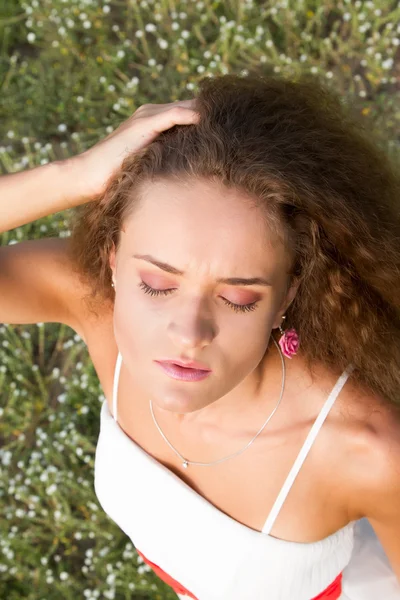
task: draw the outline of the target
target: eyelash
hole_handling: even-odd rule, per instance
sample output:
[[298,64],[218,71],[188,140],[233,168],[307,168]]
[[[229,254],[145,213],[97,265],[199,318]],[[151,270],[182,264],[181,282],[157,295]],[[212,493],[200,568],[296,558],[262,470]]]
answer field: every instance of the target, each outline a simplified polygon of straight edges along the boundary
[[[258,302],[257,301],[250,304],[244,305],[238,305],[233,303],[223,298],[222,299],[225,303],[236,312],[242,312],[240,313],[249,312],[255,310],[256,306]],[[157,290],[149,286],[142,281],[138,286],[147,294],[149,294],[152,296],[166,295],[174,291],[173,289],[161,290]]]

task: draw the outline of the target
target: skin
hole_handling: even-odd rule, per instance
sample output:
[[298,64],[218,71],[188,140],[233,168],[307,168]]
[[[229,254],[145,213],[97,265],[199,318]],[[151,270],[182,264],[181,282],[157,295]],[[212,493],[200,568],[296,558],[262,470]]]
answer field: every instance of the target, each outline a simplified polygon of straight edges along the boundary
[[[152,399],[154,409],[165,418],[180,424],[225,423],[228,416],[234,419],[269,399],[264,390],[269,356],[266,351],[272,330],[282,324],[282,317],[297,293],[297,286],[288,287],[291,258],[281,242],[268,228],[259,208],[255,207],[237,190],[228,190],[219,183],[195,180],[176,182],[164,180],[143,185],[140,207],[124,224],[118,249],[111,252],[109,262],[115,287],[114,326],[115,339],[135,385]],[[211,376],[199,382],[185,382],[171,379],[153,360],[175,359],[199,360],[212,369]],[[263,277],[272,285],[235,286],[216,282],[221,277]],[[143,259],[133,258],[133,254],[150,255],[183,271],[184,276],[171,274]],[[239,313],[226,304],[223,299],[242,305],[257,302],[255,310]],[[174,289],[169,295],[152,296],[139,287],[142,281],[157,290]],[[277,404],[275,394],[271,399],[271,409]]]
[[[116,292],[113,314],[113,333],[136,398],[151,399],[157,420],[172,439],[179,439],[185,455],[193,455],[197,447],[203,456],[209,447],[219,447],[222,455],[232,453],[237,440],[248,441],[275,407],[282,376],[280,357],[276,348],[266,352],[272,330],[278,327],[298,288],[288,287],[291,258],[282,244],[268,228],[259,210],[237,191],[227,189],[216,183],[192,180],[184,182],[161,181],[144,186],[139,209],[123,225],[119,248],[110,253],[109,263]],[[350,380],[346,385],[318,437],[319,452],[310,453],[301,480],[309,492],[314,484],[314,511],[312,519],[304,506],[304,523],[289,519],[299,509],[290,508],[290,498],[273,533],[284,539],[320,539],[350,521],[366,516],[370,521],[400,582],[400,540],[399,466],[400,462],[399,413],[380,399],[353,385]],[[280,451],[280,461],[285,448],[292,452],[299,447],[296,431],[304,431],[304,438],[338,376],[322,368],[313,386],[305,370],[300,351],[291,361],[284,359],[288,368],[284,399],[265,437],[258,443],[260,463],[254,472],[262,472],[274,447],[274,432],[287,431],[286,441]],[[260,498],[260,506],[251,505],[251,516],[242,495],[238,494],[240,507],[231,504],[236,496],[225,492],[237,488],[237,465],[247,457],[243,453],[236,463],[224,463],[224,487],[219,498],[220,482],[213,479],[213,471],[197,472],[190,484],[223,510],[256,528],[264,520],[265,508],[271,501],[269,480],[261,488],[257,477],[253,497]],[[213,370],[209,377],[199,382],[183,382],[172,379],[161,370],[154,359],[198,359]],[[271,286],[234,286],[216,283],[220,277],[264,277]],[[171,274],[142,259],[132,258],[133,254],[150,255],[183,271],[184,275]],[[140,443],[154,451],[160,442],[157,435],[149,441],[143,426],[134,433]],[[140,288],[141,280],[156,289],[174,289],[169,295],[151,297]],[[255,311],[240,313],[226,305],[223,298],[237,304],[257,303]],[[165,450],[163,443],[158,455],[161,461]],[[332,504],[326,513],[320,508],[328,503]]]

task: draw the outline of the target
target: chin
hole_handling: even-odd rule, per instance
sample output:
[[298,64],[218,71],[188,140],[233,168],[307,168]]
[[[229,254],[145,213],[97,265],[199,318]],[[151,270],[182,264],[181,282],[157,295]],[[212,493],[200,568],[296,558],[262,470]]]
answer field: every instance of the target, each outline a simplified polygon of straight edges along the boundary
[[153,400],[153,406],[156,405],[160,409],[179,415],[180,414],[188,414],[204,408],[204,406],[200,406],[196,403],[194,399],[187,396],[188,395],[183,395],[175,394],[177,395],[166,396],[162,398],[158,397],[157,400]]

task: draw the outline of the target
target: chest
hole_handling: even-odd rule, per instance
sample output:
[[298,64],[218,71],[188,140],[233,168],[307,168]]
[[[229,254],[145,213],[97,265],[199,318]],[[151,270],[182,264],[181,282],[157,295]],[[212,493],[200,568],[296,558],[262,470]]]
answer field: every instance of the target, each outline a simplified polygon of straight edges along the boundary
[[[190,597],[200,600],[219,600],[223,598],[238,600],[250,597],[255,600],[266,598],[307,600],[311,598],[340,597],[330,593],[332,585],[340,592],[338,575],[349,561],[353,545],[352,527],[346,527],[315,544],[296,544],[258,533],[226,515],[185,484],[177,482],[177,477],[168,469],[150,457],[126,435],[122,435],[104,401],[101,411],[101,431],[96,451],[95,486],[97,496],[104,510],[129,537],[146,562],[178,593],[190,592]],[[321,590],[327,591],[322,597]]]
[[[184,469],[181,459],[164,440],[151,417],[149,408],[141,410],[132,410],[128,400],[123,398],[127,388],[121,386],[118,401],[118,424],[126,436],[216,508],[238,522],[258,532],[262,531],[272,508],[294,464],[311,426],[299,423],[295,431],[277,427],[260,436],[249,447],[236,456],[211,466],[190,465]],[[313,542],[324,538],[347,524],[348,519],[340,487],[332,486],[329,477],[330,470],[323,467],[320,453],[326,442],[321,439],[307,458],[295,480],[270,532],[273,537],[298,542]],[[171,444],[183,457],[193,461],[209,463],[231,455],[245,448],[254,435],[239,437],[227,443],[208,445],[197,442],[196,437],[183,436],[175,429],[163,426],[162,431]],[[108,397],[107,402],[110,413],[112,410],[112,400]]]
[[[262,530],[269,514],[289,474],[318,413],[312,413],[297,418],[286,411],[245,450],[237,456],[212,466],[201,466],[191,465],[185,470],[179,457],[163,439],[152,418],[149,402],[134,389],[127,370],[122,367],[118,384],[118,423],[125,435],[161,464],[172,472],[218,510],[240,523],[258,532]],[[345,471],[346,458],[338,442],[340,438],[331,422],[327,419],[305,460],[273,525],[270,534],[279,539],[308,543],[323,539],[348,523],[356,515],[349,515],[349,508],[346,503],[346,487],[340,482],[340,473]],[[178,452],[191,461],[212,462],[229,455],[245,447],[255,434],[222,440],[218,443],[206,444],[191,433],[185,435],[176,429],[164,426],[163,433]],[[88,350],[99,378],[111,415],[114,372],[118,351],[110,324],[88,339]],[[286,398],[286,405],[290,405],[290,398]],[[321,396],[321,406],[326,398]]]

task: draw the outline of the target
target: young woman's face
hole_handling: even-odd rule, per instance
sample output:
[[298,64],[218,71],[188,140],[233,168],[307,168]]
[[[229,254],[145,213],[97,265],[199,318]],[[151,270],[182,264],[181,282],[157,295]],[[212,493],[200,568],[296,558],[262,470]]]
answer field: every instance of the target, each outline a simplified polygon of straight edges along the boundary
[[[194,419],[198,411],[205,408],[209,415],[218,407],[217,400],[223,400],[224,406],[243,402],[258,389],[261,363],[269,342],[271,331],[281,323],[281,317],[297,292],[293,288],[286,293],[290,260],[281,244],[267,229],[260,210],[254,207],[237,191],[227,189],[221,185],[204,181],[172,182],[167,180],[143,185],[140,207],[124,226],[118,251],[110,254],[110,262],[115,289],[114,328],[117,345],[133,380],[158,409],[166,411],[177,420]],[[201,381],[184,381],[171,378],[155,360],[197,360],[213,371]],[[263,279],[267,283],[226,282],[218,281],[227,278]],[[168,272],[166,264],[183,274]]]

